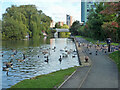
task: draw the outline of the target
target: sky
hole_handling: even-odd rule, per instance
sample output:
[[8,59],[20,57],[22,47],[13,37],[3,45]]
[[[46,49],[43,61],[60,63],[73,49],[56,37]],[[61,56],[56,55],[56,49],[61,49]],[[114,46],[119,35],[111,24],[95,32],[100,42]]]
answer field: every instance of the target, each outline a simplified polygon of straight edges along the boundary
[[0,10],[0,19],[2,18],[1,14],[5,13],[6,8],[11,7],[11,5],[18,5],[16,6],[23,5],[30,5],[28,4],[32,5],[30,4],[36,5],[36,6],[38,10],[42,10],[45,14],[51,17],[52,17],[53,21],[57,22],[60,21],[66,22],[66,14],[70,14],[68,15],[73,16],[74,19],[80,21],[81,21],[81,0],[1,0],[0,4],[0,8],[3,8],[1,9]]

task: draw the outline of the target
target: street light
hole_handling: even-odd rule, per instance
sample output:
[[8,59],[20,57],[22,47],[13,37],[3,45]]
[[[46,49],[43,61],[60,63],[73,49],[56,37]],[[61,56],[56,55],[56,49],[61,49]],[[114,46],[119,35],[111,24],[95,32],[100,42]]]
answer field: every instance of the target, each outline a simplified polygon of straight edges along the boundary
[[110,52],[110,48],[111,38],[107,38],[108,50],[108,52]]

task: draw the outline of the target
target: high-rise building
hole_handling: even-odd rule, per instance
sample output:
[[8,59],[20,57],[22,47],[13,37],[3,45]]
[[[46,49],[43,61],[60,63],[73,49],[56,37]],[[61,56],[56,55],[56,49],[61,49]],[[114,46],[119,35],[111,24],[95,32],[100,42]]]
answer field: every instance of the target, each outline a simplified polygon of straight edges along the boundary
[[89,13],[92,8],[95,9],[95,4],[94,6],[95,2],[81,2],[81,22],[87,23],[85,22],[87,22]]
[[58,25],[63,26],[64,22],[58,22]]
[[73,21],[72,20],[72,16],[68,15],[66,15],[66,24],[70,27],[72,25]]

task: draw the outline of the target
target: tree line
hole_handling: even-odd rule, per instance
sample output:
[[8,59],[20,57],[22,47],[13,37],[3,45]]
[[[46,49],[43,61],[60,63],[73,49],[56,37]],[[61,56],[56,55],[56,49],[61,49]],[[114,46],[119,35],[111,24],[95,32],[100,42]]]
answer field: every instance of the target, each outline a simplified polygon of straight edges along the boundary
[[51,34],[50,27],[51,17],[48,16],[43,13],[42,10],[37,10],[36,6],[34,5],[22,5],[18,6],[12,5],[12,6],[7,8],[5,13],[3,14],[2,23],[2,32],[1,30],[2,35],[2,39],[14,39],[19,40],[24,39],[26,35],[28,35],[32,38],[37,37],[41,37],[43,32],[43,31],[47,33],[47,34]]
[[101,2],[99,3],[95,3],[96,10],[92,8],[89,13],[87,22],[85,23],[87,24],[81,25],[79,21],[75,21],[71,27],[70,30],[73,35],[79,35],[92,38],[97,40],[101,40],[103,41],[107,39],[105,38],[109,38],[108,37],[112,39],[112,41],[117,42],[119,42],[120,40],[120,13],[119,15],[120,9],[120,2],[104,2],[106,3]]

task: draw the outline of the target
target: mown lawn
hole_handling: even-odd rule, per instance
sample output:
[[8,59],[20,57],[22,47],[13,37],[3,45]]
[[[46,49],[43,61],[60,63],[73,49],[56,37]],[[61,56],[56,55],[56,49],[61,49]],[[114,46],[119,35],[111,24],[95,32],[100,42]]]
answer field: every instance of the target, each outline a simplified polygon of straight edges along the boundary
[[[91,38],[81,36],[77,36],[75,37],[79,37],[83,38],[88,41],[93,43],[94,44],[98,41]],[[106,45],[108,43],[104,42],[101,42],[101,40],[99,44],[102,45]],[[118,43],[111,43],[111,45],[112,45],[116,46],[120,44]]]
[[58,72],[49,73],[51,74],[37,76],[31,79],[27,79],[20,82],[11,87],[11,89],[14,88],[52,88],[57,87],[64,81],[66,77],[72,74],[76,69],[76,67],[73,67],[68,69],[57,71]]
[[110,54],[109,53],[109,57],[113,59],[116,63],[118,65],[119,73],[120,71],[120,51],[116,51],[114,52]]

